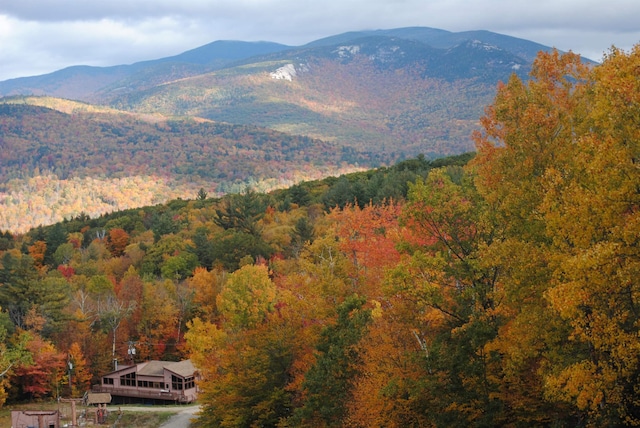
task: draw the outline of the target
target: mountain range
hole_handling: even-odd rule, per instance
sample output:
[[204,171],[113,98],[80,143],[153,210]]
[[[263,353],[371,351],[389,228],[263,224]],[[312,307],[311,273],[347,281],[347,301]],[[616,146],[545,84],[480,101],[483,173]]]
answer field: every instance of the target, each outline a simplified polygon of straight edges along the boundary
[[387,30],[349,32],[322,39],[297,47],[268,42],[217,41],[171,57],[111,67],[74,66],[45,75],[0,81],[0,96],[34,95],[58,97],[102,105],[133,112],[195,117],[240,124],[250,124],[339,143],[351,147],[363,146],[378,151],[388,160],[421,153],[431,156],[459,153],[472,148],[469,136],[485,106],[491,101],[498,81],[508,79],[513,72],[525,78],[538,51],[552,49],[530,41],[485,31],[451,32],[432,28],[415,27]]
[[[515,63],[531,63],[539,50],[549,51],[549,47],[534,42],[486,31],[451,32],[438,29],[422,27],[412,27],[387,30],[363,31],[350,32],[317,40],[300,47],[289,46],[271,42],[217,41],[176,55],[155,60],[138,62],[130,65],[119,65],[108,67],[72,66],[46,75],[11,79],[0,82],[0,95],[46,95],[83,100],[97,100],[114,91],[125,87],[131,90],[137,87],[147,87],[171,81],[177,78],[196,75],[230,67],[251,58],[258,60],[262,57],[271,54],[286,53],[285,57],[300,55],[304,52],[311,57],[314,49],[331,47],[358,42],[358,44],[371,45],[371,39],[382,38],[416,42],[423,46],[441,50],[440,54],[474,41],[478,47],[493,55],[486,56],[487,65],[502,53],[520,58],[511,58]],[[468,50],[458,48],[458,52],[448,52],[449,62],[461,59],[459,55],[470,54]],[[421,59],[428,61],[439,60],[434,51],[430,57]],[[449,78],[462,76],[454,72]],[[416,54],[425,53],[416,50]]]
[[[498,81],[506,81],[513,73],[525,79],[538,52],[552,49],[534,42],[485,31],[450,32],[432,28],[416,27],[385,30],[355,31],[320,39],[302,46],[290,46],[269,42],[217,41],[171,57],[110,67],[75,66],[44,75],[0,81],[0,103],[5,104],[0,113],[0,193],[22,188],[20,195],[29,194],[23,181],[47,173],[54,181],[97,176],[109,180],[138,175],[159,176],[182,185],[189,180],[188,192],[198,185],[216,191],[232,189],[238,183],[256,183],[288,177],[317,177],[313,170],[326,174],[390,164],[421,153],[431,158],[474,150],[471,138],[486,105],[492,101]],[[21,199],[0,195],[0,204]],[[131,206],[117,203],[112,209]]]

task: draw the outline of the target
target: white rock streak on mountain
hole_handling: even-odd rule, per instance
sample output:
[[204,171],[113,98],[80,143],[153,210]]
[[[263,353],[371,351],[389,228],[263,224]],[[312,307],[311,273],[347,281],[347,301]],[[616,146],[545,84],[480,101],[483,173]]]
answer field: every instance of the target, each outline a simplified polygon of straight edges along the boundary
[[278,80],[285,80],[292,81],[294,77],[296,77],[297,73],[294,64],[286,64],[270,74],[271,78]]

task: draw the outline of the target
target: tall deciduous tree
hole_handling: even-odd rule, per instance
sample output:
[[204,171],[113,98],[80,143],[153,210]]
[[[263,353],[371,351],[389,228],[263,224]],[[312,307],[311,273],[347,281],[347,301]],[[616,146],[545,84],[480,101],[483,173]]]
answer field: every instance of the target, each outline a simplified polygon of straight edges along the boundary
[[563,255],[547,297],[552,306],[571,326],[571,345],[579,359],[565,362],[563,370],[549,375],[550,395],[574,403],[580,409],[589,413],[594,424],[621,424],[640,425],[640,403],[637,398],[640,394],[640,307],[637,302],[640,295],[640,252],[638,248],[640,232],[640,168],[640,132],[637,125],[640,118],[640,84],[638,78],[640,66],[640,46],[636,46],[630,54],[614,49],[593,72],[593,87],[589,93],[589,114],[586,122],[590,129],[574,142],[570,174],[556,168],[547,173],[547,198],[543,207],[548,220],[549,234],[555,237],[554,244]]
[[164,353],[174,351],[173,347],[177,341],[179,310],[172,296],[175,292],[175,284],[169,280],[157,283],[145,283],[143,291],[142,307],[142,314],[138,329],[140,340],[138,357],[145,359],[163,359]]
[[400,253],[396,247],[403,236],[404,229],[399,226],[398,221],[401,212],[401,208],[399,204],[390,201],[377,205],[369,204],[361,208],[355,205],[348,205],[343,209],[336,209],[331,212],[330,220],[335,221],[337,235],[340,239],[339,246],[351,262],[351,269],[350,276],[354,285],[354,289],[370,298],[380,299],[382,295],[381,286],[385,268],[395,265],[400,260]]
[[590,70],[573,54],[541,53],[534,66],[531,80],[526,84],[515,78],[499,89],[495,102],[482,120],[484,132],[476,135],[478,155],[472,164],[478,173],[476,183],[480,192],[494,208],[496,215],[506,227],[505,239],[491,246],[492,262],[502,269],[506,304],[511,315],[494,344],[505,357],[506,367],[522,381],[525,373],[535,373],[520,391],[526,389],[556,405],[557,412],[565,403],[574,409],[564,414],[565,422],[586,416],[587,424],[594,426],[634,425],[640,423],[640,406],[634,397],[638,397],[638,310],[636,302],[639,289],[636,272],[638,268],[638,160],[640,156],[638,127],[640,91],[637,76],[640,59],[640,50],[636,46],[630,54],[614,49],[601,65]]
[[114,228],[109,231],[107,238],[107,246],[109,250],[114,257],[118,257],[123,255],[126,248],[129,243],[129,234],[124,230],[120,228]]
[[429,361],[425,360],[429,373],[422,384],[426,395],[430,397],[428,408],[432,418],[438,425],[500,424],[502,402],[498,398],[499,359],[486,348],[496,336],[501,320],[497,315],[500,308],[501,292],[498,286],[499,271],[496,267],[482,264],[483,251],[500,234],[500,230],[469,177],[456,167],[432,170],[425,181],[419,180],[409,188],[409,202],[403,212],[403,222],[412,233],[412,238],[402,245],[408,257],[388,276],[391,295],[398,293],[416,305],[416,319],[405,321],[406,328],[415,331],[417,341],[429,351]]
[[69,372],[69,384],[71,387],[71,397],[80,397],[87,391],[90,386],[91,374],[89,371],[88,365],[80,346],[78,343],[74,342],[68,350],[67,365]]
[[27,334],[19,334],[16,340],[9,341],[7,331],[4,325],[0,325],[0,409],[3,406],[8,396],[7,390],[11,384],[10,380],[15,369],[19,366],[26,366],[33,363],[32,355],[26,348],[31,336]]
[[227,329],[246,329],[256,326],[264,320],[269,312],[273,310],[276,296],[275,286],[269,277],[267,266],[246,265],[230,275],[217,299],[217,306],[223,318]]
[[[185,335],[193,360],[202,370],[201,392],[202,414],[198,423],[207,427],[248,427],[255,426],[276,427],[292,413],[295,388],[288,388],[294,379],[293,366],[296,357],[306,350],[306,335],[302,331],[302,318],[306,311],[290,306],[295,300],[288,292],[284,299],[277,302],[276,288],[269,277],[266,267],[247,265],[229,276],[217,301],[221,317],[219,326],[196,317],[189,325],[189,330]],[[198,275],[202,279],[203,272]]]

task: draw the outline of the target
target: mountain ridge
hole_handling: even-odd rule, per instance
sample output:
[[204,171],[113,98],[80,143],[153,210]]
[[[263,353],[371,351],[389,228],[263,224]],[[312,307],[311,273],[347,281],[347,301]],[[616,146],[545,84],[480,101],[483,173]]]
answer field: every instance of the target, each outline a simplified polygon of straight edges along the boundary
[[[235,61],[242,61],[255,56],[306,48],[313,48],[346,42],[365,36],[395,37],[400,39],[416,41],[438,49],[451,48],[465,41],[477,39],[482,42],[492,44],[523,58],[527,62],[531,62],[538,50],[551,50],[549,47],[533,42],[484,30],[478,31],[452,32],[428,27],[407,27],[395,29],[355,31],[319,39],[300,46],[290,46],[267,41],[249,42],[233,40],[219,40],[188,50],[176,55],[124,65],[116,65],[105,67],[97,67],[77,65],[58,70],[44,75],[23,77],[0,81],[0,96],[21,95],[45,95],[89,101],[98,101],[97,93],[120,81],[142,79],[149,79],[150,74],[154,76],[151,82],[158,84],[211,71],[232,65]],[[82,88],[71,88],[73,81],[83,81]]]

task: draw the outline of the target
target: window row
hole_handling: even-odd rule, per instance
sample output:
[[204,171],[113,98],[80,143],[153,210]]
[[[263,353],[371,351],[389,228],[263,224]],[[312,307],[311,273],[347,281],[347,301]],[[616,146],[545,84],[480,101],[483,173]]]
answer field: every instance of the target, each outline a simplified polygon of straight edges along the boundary
[[[119,380],[121,386],[127,386],[158,389],[168,389],[170,385],[159,382],[138,380],[136,383],[136,373],[130,373],[122,376],[121,375]],[[179,390],[195,388],[195,381],[193,376],[183,379],[172,374],[172,390]],[[104,377],[101,382],[105,385],[114,385],[114,378]]]
[[120,385],[123,386],[136,386],[136,374],[137,373],[133,372],[120,376]]
[[195,387],[195,381],[193,376],[183,379],[177,376],[173,375],[172,376],[172,389],[175,390],[191,389]]
[[168,388],[168,385],[164,385],[164,384],[159,382],[145,381],[140,381],[139,379],[138,383],[138,387],[147,388],[159,389]]

